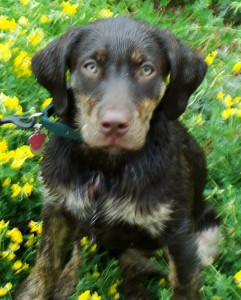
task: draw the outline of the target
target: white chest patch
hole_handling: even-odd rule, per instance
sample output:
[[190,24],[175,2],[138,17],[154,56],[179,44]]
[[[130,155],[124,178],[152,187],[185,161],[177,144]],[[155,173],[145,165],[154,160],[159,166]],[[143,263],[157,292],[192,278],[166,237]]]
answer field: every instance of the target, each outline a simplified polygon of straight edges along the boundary
[[172,208],[171,204],[159,204],[154,207],[156,208],[149,208],[149,211],[143,211],[137,201],[126,198],[120,199],[114,199],[110,198],[100,203],[91,203],[88,197],[88,192],[80,193],[71,191],[67,193],[66,189],[54,194],[46,190],[45,189],[46,202],[54,202],[59,205],[64,206],[67,211],[84,221],[93,218],[93,214],[107,222],[110,226],[116,223],[120,223],[138,226],[148,232],[154,237],[160,235],[164,229],[167,221],[171,220]]
[[170,220],[171,218],[172,209],[170,204],[159,204],[152,210],[151,208],[149,212],[144,211],[143,213],[138,203],[138,202],[127,199],[118,200],[114,199],[110,199],[105,202],[103,210],[104,214],[105,220],[111,224],[116,221],[139,226],[147,231],[154,237],[160,234],[164,230],[166,222]]

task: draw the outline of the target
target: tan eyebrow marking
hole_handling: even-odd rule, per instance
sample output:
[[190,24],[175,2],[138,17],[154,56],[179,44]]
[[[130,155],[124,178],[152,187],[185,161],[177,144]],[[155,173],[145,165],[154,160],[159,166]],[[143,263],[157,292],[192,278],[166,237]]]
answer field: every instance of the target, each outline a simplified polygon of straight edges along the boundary
[[97,51],[96,54],[96,60],[100,62],[101,62],[105,61],[107,54],[105,49],[101,49]]
[[143,55],[141,54],[139,50],[135,50],[132,54],[131,56],[131,60],[135,63],[137,64],[141,63],[143,59]]

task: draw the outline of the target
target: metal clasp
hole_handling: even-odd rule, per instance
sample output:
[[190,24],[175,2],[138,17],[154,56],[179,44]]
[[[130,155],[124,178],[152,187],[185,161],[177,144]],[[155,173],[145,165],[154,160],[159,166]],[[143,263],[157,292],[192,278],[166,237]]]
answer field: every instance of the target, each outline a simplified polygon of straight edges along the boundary
[[0,119],[0,125],[11,123],[14,124],[21,129],[28,129],[34,127],[34,126],[36,123],[35,118],[42,116],[42,113],[35,113],[28,117],[16,116],[5,118]]

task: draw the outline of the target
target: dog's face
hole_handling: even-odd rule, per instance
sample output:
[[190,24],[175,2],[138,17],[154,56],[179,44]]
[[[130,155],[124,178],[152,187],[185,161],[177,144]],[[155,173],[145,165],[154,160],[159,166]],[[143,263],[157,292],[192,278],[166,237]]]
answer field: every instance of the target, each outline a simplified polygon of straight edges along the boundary
[[84,140],[90,147],[113,148],[135,150],[139,149],[144,145],[153,112],[161,100],[166,89],[165,79],[167,74],[167,61],[166,57],[151,34],[141,29],[138,23],[128,24],[123,31],[120,22],[100,22],[97,27],[85,34],[74,50],[70,59],[71,85],[76,101],[77,111],[75,117],[75,122],[80,130]]
[[[70,86],[74,96],[75,105],[74,122],[79,129],[85,143],[91,147],[96,148],[135,150],[142,148],[145,143],[152,116],[158,105],[168,119],[176,119],[185,109],[189,97],[203,79],[206,70],[206,66],[201,57],[172,36],[168,31],[157,29],[147,24],[135,21],[127,17],[119,17],[110,19],[98,21],[79,28],[72,28],[64,35],[51,43],[45,48],[39,51],[33,59],[33,69],[39,82],[51,91],[56,112],[60,115],[64,115],[68,108],[69,100],[67,95],[65,78],[67,69],[70,69]],[[166,87],[166,77],[169,72],[171,79],[170,84]]]

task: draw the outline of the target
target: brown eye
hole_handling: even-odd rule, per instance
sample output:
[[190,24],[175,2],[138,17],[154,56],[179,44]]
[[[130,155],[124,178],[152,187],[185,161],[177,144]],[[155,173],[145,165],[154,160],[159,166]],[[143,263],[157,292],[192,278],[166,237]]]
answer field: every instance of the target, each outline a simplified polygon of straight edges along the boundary
[[143,65],[141,68],[141,75],[145,77],[150,76],[153,72],[154,71],[152,66],[147,65]]
[[98,70],[96,62],[92,61],[88,62],[84,65],[84,67],[89,73],[95,74],[97,71]]

